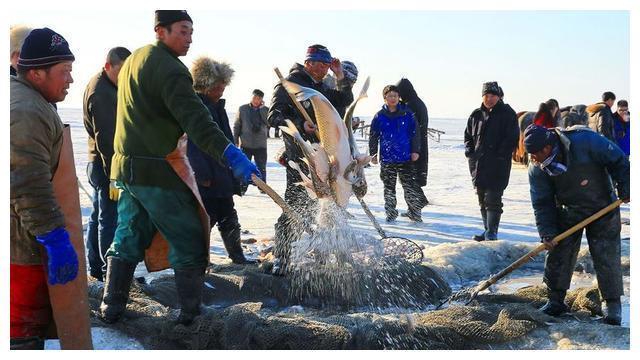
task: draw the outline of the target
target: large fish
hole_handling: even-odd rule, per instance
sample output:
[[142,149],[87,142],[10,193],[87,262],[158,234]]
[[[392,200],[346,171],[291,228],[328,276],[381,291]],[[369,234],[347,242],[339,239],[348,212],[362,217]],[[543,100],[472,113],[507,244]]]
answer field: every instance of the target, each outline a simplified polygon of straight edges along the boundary
[[353,181],[353,191],[357,198],[363,198],[367,191],[367,186],[366,179],[364,175],[364,166],[370,162],[371,157],[365,154],[360,153],[353,134],[352,120],[356,105],[362,99],[367,97],[367,92],[370,82],[370,77],[367,77],[359,95],[351,105],[347,109],[345,113],[344,120],[348,133],[348,137],[352,156],[356,161],[354,170],[349,169],[348,171],[353,171],[355,174],[355,178]]
[[[310,176],[315,188],[322,191],[316,195],[321,198],[327,195],[321,192],[328,186],[332,197],[340,207],[345,208],[353,191],[352,186],[356,179],[357,162],[352,156],[348,130],[336,110],[324,95],[314,89],[303,87],[297,84],[284,80],[283,85],[288,92],[295,95],[298,101],[309,100],[313,106],[320,144],[314,146],[303,140],[295,126],[289,120],[286,127],[280,127],[283,131],[292,136],[302,150],[310,169]],[[318,180],[323,184],[318,184]]]

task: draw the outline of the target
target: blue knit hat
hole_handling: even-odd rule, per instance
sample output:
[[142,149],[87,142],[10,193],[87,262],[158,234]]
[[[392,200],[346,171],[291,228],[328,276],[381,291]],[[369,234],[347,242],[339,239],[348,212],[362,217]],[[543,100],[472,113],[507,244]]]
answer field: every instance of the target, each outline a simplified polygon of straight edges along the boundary
[[325,46],[316,44],[309,46],[307,50],[306,55],[305,61],[317,61],[325,63],[331,63],[333,59],[329,51]]
[[49,28],[33,29],[23,43],[18,61],[18,69],[30,69],[46,67],[65,61],[74,61],[75,57],[70,50],[68,42],[59,34]]
[[528,153],[533,154],[538,152],[543,149],[547,145],[551,145],[555,143],[555,134],[553,130],[548,130],[547,128],[533,124],[531,124],[524,130],[524,143],[525,149]]

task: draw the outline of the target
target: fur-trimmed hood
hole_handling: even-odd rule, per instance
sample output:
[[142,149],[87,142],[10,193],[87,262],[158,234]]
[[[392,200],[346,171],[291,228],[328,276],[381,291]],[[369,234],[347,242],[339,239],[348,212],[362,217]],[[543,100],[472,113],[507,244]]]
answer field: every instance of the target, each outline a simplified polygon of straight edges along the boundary
[[218,82],[223,82],[226,86],[230,83],[235,71],[231,68],[230,64],[223,62],[219,62],[211,58],[205,56],[201,56],[194,61],[190,71],[193,78],[194,88],[198,91],[204,91],[211,87]]
[[606,103],[600,102],[588,106],[586,109],[586,111],[590,114],[594,114],[598,112],[608,105],[604,104]]

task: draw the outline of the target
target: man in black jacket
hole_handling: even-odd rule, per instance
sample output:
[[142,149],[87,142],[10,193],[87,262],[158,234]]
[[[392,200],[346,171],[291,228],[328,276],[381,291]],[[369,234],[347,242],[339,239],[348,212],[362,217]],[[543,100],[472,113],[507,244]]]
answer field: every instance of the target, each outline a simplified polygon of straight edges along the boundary
[[[320,92],[337,108],[342,107],[346,108],[353,100],[352,85],[345,77],[340,60],[333,58],[326,47],[317,44],[310,46],[307,50],[304,65],[296,63],[291,69],[286,79],[302,86],[314,89]],[[294,161],[308,174],[307,166],[301,160],[303,154],[291,136],[283,134],[285,149],[283,161],[286,165],[286,180],[285,201],[305,220],[312,221],[314,203],[304,188],[295,184],[302,181],[300,175],[287,164],[289,160]],[[316,124],[304,120],[282,85],[279,83],[275,86],[268,117],[269,126],[286,126],[285,119],[291,120],[295,125],[304,139],[312,143],[316,143],[320,140],[315,136]],[[274,267],[274,272],[284,273],[290,250],[289,244],[300,237],[302,230],[294,227],[288,216],[283,213],[279,218],[275,226],[275,242],[274,255],[278,258],[279,266]],[[330,68],[337,80],[337,89],[330,89],[322,81]],[[301,103],[314,122],[315,118],[311,104],[308,100]]]
[[84,125],[88,135],[88,152],[87,177],[94,190],[93,199],[93,209],[87,226],[86,239],[87,253],[90,275],[102,282],[106,269],[105,255],[112,243],[117,223],[117,202],[110,198],[110,174],[116,118],[117,92],[117,78],[124,61],[132,53],[127,49],[121,46],[109,50],[103,70],[90,80],[85,90],[83,102]]
[[407,105],[414,114],[419,126],[420,138],[420,151],[419,158],[415,163],[414,161],[417,182],[420,187],[423,187],[427,185],[428,166],[428,123],[429,121],[427,108],[425,104],[418,96],[411,82],[407,78],[402,78],[397,84],[402,102]]
[[616,142],[615,136],[614,121],[613,114],[611,109],[616,98],[615,93],[608,91],[602,94],[602,101],[588,106],[586,110],[589,117],[588,124],[591,129],[601,134],[612,142]]
[[496,82],[488,82],[483,85],[481,107],[473,111],[468,120],[464,135],[465,155],[468,159],[469,168],[473,183],[477,193],[485,232],[472,238],[477,241],[497,240],[497,234],[502,211],[502,194],[508,183],[510,174],[512,153],[518,143],[519,137],[519,130],[515,112],[509,105],[503,103],[499,98],[501,92]]

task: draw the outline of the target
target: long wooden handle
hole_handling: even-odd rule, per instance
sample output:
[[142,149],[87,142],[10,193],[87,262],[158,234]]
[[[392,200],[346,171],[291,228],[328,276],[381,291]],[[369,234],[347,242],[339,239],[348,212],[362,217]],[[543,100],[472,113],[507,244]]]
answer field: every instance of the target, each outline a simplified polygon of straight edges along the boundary
[[[520,258],[503,270],[481,284],[479,286],[473,293],[477,293],[486,289],[490,286],[494,284],[499,280],[524,264],[528,262],[541,252],[546,249],[545,244],[541,244],[534,249]],[[617,200],[574,226],[555,237],[552,241],[556,246],[561,241],[568,237],[577,231],[585,227],[594,221],[618,207],[624,202],[621,200]]]
[[[294,105],[295,105],[297,109],[301,114],[305,120],[312,124],[314,124],[314,123],[307,112],[297,100],[294,94],[292,94],[287,91],[286,91]],[[284,88],[284,83],[285,79],[279,69],[279,68],[275,67],[274,70],[280,81]],[[320,138],[319,133],[317,128],[316,127],[315,133],[316,137]]]
[[359,201],[363,209],[382,238],[387,238],[386,234],[377,221],[374,215],[373,215],[368,207],[362,198],[358,198]]
[[[253,182],[258,188],[266,193],[276,204],[280,206],[283,211],[295,221],[301,225],[305,224],[301,217],[295,212],[291,208],[280,195],[276,192],[268,185],[258,177],[254,174],[251,175]],[[311,229],[305,228],[308,233],[311,233]]]

